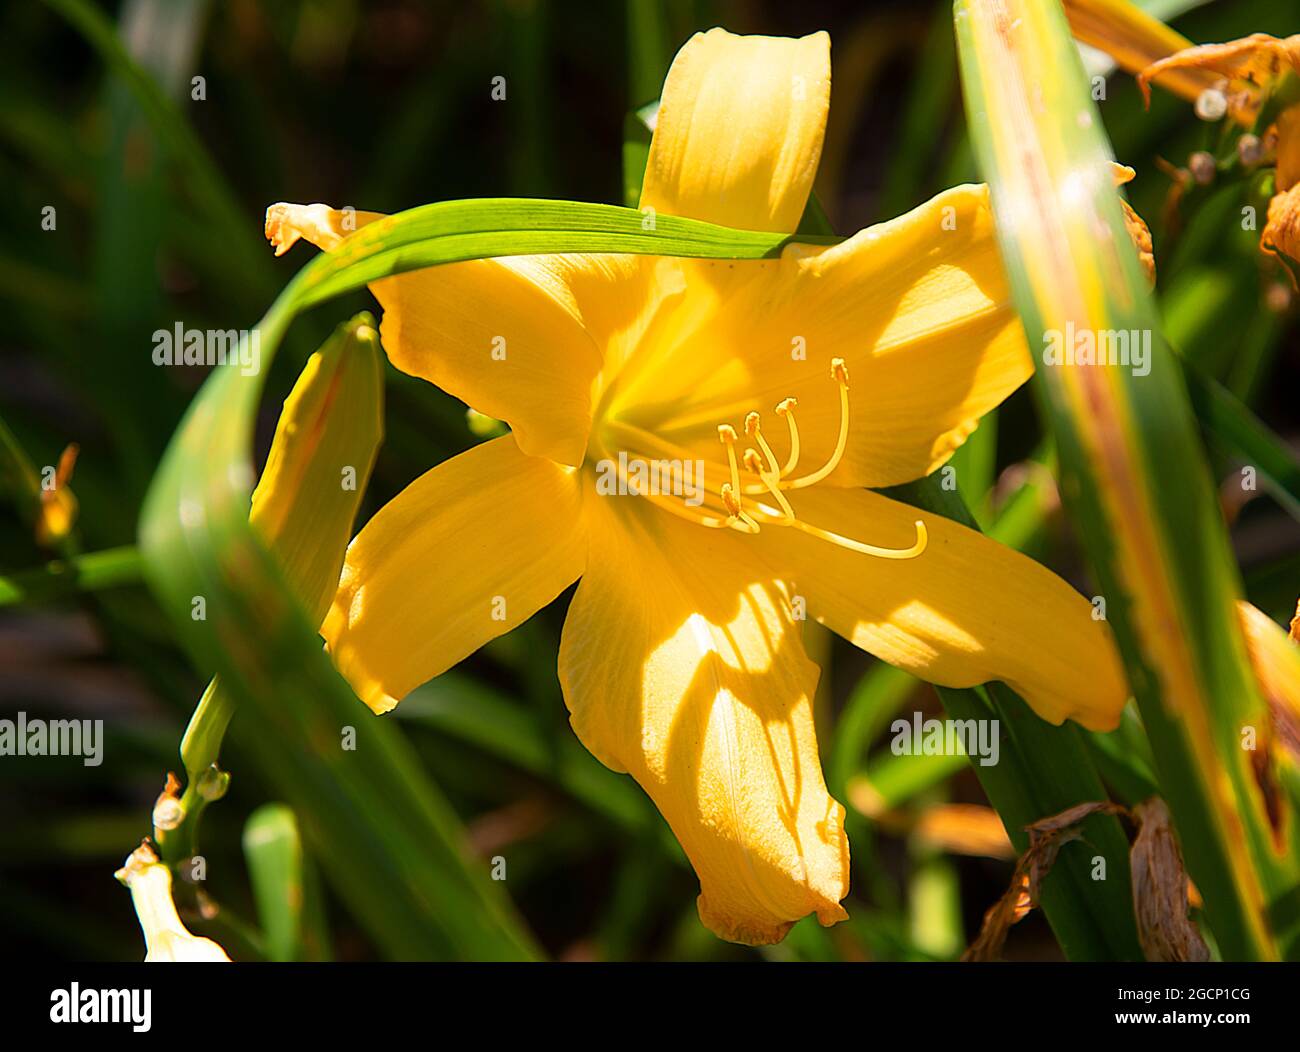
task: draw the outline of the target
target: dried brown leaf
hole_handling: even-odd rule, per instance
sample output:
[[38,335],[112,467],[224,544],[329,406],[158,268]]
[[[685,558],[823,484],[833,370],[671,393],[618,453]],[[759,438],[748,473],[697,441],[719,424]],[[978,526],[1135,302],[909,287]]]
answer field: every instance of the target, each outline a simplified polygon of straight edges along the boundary
[[1188,879],[1167,806],[1159,797],[1152,797],[1136,806],[1131,813],[1139,829],[1131,853],[1131,867],[1135,912],[1140,942],[1149,961],[1209,961],[1209,950],[1189,917]]
[[1080,803],[1059,813],[1039,820],[1025,827],[1029,840],[1029,847],[1019,860],[1007,891],[985,914],[979,935],[962,956],[963,961],[982,962],[995,960],[1000,954],[1011,927],[1038,904],[1040,889],[1064,845],[1082,836],[1080,824],[1091,815],[1099,813],[1116,814],[1124,813],[1124,807],[1106,801]]

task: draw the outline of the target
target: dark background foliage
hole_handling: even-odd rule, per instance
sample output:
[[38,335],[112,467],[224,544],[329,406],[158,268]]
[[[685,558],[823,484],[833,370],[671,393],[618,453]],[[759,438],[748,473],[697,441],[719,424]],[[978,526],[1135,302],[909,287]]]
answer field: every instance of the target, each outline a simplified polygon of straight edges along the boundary
[[[843,233],[913,207],[941,188],[977,177],[963,126],[948,2],[670,2],[658,5],[510,0],[496,3],[135,0],[104,5],[137,62],[154,76],[213,161],[232,208],[224,223],[143,115],[137,98],[64,19],[40,2],[9,3],[0,17],[0,300],[0,414],[36,466],[53,464],[67,442],[81,445],[73,486],[80,502],[77,542],[85,552],[133,544],[142,497],[163,450],[203,374],[151,364],[152,331],[173,326],[251,327],[309,251],[274,260],[261,240],[262,212],[271,201],[319,201],[385,212],[456,197],[526,196],[621,202],[625,113],[655,98],[669,57],[694,30],[720,24],[738,33],[832,32],[835,88],[818,194]],[[682,959],[754,956],[711,937],[695,919],[696,882],[660,820],[631,781],[606,774],[573,740],[554,671],[564,599],[439,682],[429,704],[399,711],[404,729],[466,824],[475,853],[510,857],[509,889],[545,949],[554,956]],[[0,608],[0,714],[104,719],[107,759],[95,769],[70,758],[0,758],[0,936],[11,958],[137,959],[143,950],[127,894],[110,875],[149,828],[148,816],[203,680],[181,655],[171,629],[141,584]],[[1212,135],[1183,102],[1158,93],[1148,114],[1126,74],[1112,76],[1102,111],[1119,159],[1139,169],[1129,199],[1152,223],[1168,337],[1294,443],[1299,362],[1288,289],[1236,221],[1241,202],[1228,191],[1169,223],[1157,155],[1179,166]],[[853,812],[853,921],[825,933],[805,921],[771,958],[921,959],[958,953],[1009,878],[1010,862],[942,852],[907,824],[880,823]],[[884,681],[863,655],[836,644],[819,701],[824,753],[836,752],[831,787],[842,800],[854,772],[870,769],[883,725],[902,706],[938,711],[929,687]],[[474,443],[459,402],[389,369],[387,431],[363,518],[430,466]],[[236,917],[254,914],[239,839],[245,818],[269,796],[256,765],[232,744],[223,757],[233,789],[203,820],[209,891],[226,918],[201,929],[240,947]],[[1300,553],[1295,524],[1266,498],[1226,498],[1251,598],[1281,620],[1295,599]],[[1272,0],[1235,0],[1194,9],[1175,24],[1195,41],[1300,30],[1300,13]],[[361,294],[314,311],[275,366],[258,446],[264,453],[280,402],[306,355],[337,322],[372,303]],[[1008,487],[1042,431],[1023,391],[999,413],[995,472]],[[0,576],[45,562],[7,476],[0,527]],[[372,958],[376,947],[325,887],[321,893],[334,957]],[[1086,588],[1067,525],[1051,514],[1032,552]],[[929,781],[908,803],[912,818],[942,801],[984,802],[969,771]],[[1009,955],[1056,955],[1048,930],[1035,919],[1016,930]],[[492,102],[490,80],[507,77],[508,102]],[[965,494],[974,507],[996,507],[984,490]],[[56,208],[56,230],[41,229],[45,207]],[[205,99],[192,99],[191,77],[204,77]]]

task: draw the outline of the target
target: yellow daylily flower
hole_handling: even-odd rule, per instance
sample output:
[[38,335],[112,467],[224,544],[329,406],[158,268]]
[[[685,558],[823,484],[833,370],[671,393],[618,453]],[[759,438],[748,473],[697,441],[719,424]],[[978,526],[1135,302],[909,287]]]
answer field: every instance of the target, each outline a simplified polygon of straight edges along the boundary
[[[375,713],[389,710],[407,693],[523,621],[580,579],[562,635],[558,672],[576,734],[600,761],[634,776],[669,822],[701,879],[700,918],[721,937],[752,944],[774,942],[809,912],[828,925],[841,919],[850,872],[843,808],[825,789],[811,707],[820,669],[804,654],[802,609],[867,651],[940,685],[1007,681],[1046,719],[1110,729],[1128,694],[1107,629],[1080,595],[1043,567],[971,530],[867,490],[920,478],[942,465],[988,412],[1027,379],[1033,367],[999,259],[986,187],[965,185],[831,248],[791,244],[778,259],[739,262],[593,254],[495,258],[422,270],[375,282],[384,346],[396,367],[432,382],[513,429],[432,469],[380,510],[350,545],[338,593],[322,629],[335,664]],[[823,32],[798,40],[737,36],[716,28],[687,42],[669,71],[651,147],[641,204],[660,212],[772,231],[794,231],[812,188],[829,102],[829,39]],[[302,236],[327,251],[373,215],[281,203],[268,210],[267,233],[279,249]]]
[[146,841],[134,850],[114,876],[128,887],[146,940],[147,951],[145,962],[229,962],[230,958],[218,943],[210,939],[193,935],[186,929],[177,912],[172,895],[172,876],[169,868],[159,861],[156,854]]

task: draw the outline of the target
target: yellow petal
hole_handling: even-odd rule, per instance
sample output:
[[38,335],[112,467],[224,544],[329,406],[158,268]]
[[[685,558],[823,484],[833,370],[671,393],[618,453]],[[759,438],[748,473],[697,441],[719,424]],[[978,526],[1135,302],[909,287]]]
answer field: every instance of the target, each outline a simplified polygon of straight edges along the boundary
[[1300,649],[1283,628],[1248,602],[1239,601],[1238,614],[1246,640],[1248,652],[1254,674],[1264,696],[1269,703],[1282,738],[1290,750],[1300,756]]
[[[622,271],[602,265],[600,257],[538,256],[476,260],[415,271],[378,281],[370,287],[384,310],[380,329],[383,344],[393,364],[403,372],[428,380],[482,413],[509,422],[522,451],[572,465],[581,463],[590,426],[592,384],[601,367],[601,350],[584,325],[571,283],[603,284],[622,277]],[[322,205],[305,206],[278,204],[267,211],[267,234],[280,252],[301,237],[327,250],[335,247],[344,235],[383,217],[377,214],[328,209]]]
[[523,452],[576,466],[583,460],[591,418],[591,386],[601,367],[600,350],[584,328],[570,290],[562,283],[555,257],[510,257],[472,261],[412,272],[374,283],[373,291],[384,310],[380,332],[391,361],[398,369],[429,381],[487,415],[508,421]]
[[[1120,201],[1124,216],[1126,229],[1138,254],[1140,264],[1147,279],[1149,287],[1154,288],[1156,277],[1152,238],[1147,224],[1129,204],[1121,197]],[[1112,174],[1117,187],[1129,183],[1135,176],[1135,171],[1130,167],[1111,162]]]
[[412,689],[451,667],[487,642],[517,626],[564,591],[581,573],[586,555],[578,476],[550,461],[523,455],[510,435],[471,448],[421,476],[375,515],[348,548],[338,592],[321,630],[335,664],[360,697],[375,712],[387,712]]
[[264,472],[253,494],[250,521],[281,564],[290,585],[307,608],[312,625],[319,625],[333,598],[360,498],[364,491],[383,432],[383,379],[378,335],[368,314],[363,314],[339,328],[325,345],[310,357],[281,411]]
[[818,165],[829,107],[830,81],[829,37],[824,31],[799,39],[733,35],[718,27],[689,40],[676,56],[664,86],[642,190],[641,208],[751,230],[794,232],[804,210]]
[[922,520],[928,532],[928,546],[919,556],[906,560],[889,560],[858,554],[784,527],[770,526],[754,539],[769,560],[787,574],[794,592],[806,596],[809,614],[861,648],[928,681],[949,687],[967,687],[998,679],[1010,685],[1044,719],[1058,724],[1068,717],[1093,730],[1114,729],[1129,692],[1106,622],[1092,619],[1093,607],[1064,581],[1034,561],[970,529],[864,490],[838,490],[819,486],[793,495],[792,502],[798,518],[820,528],[881,547],[906,548],[915,540],[914,520]]
[[1300,179],[1300,104],[1293,104],[1282,111],[1276,120],[1277,142],[1276,186],[1277,192],[1283,192],[1293,187]]
[[[1265,229],[1262,233],[1260,243],[1262,251],[1274,255],[1282,254],[1293,260],[1300,260],[1300,183],[1286,191],[1275,194],[1270,201]],[[1293,285],[1296,280],[1289,266],[1287,274],[1292,274]]]
[[[849,369],[851,411],[847,450],[829,485],[885,487],[924,476],[943,463],[976,427],[979,417],[997,405],[1032,374],[1033,365],[1002,269],[985,186],[953,188],[900,218],[863,231],[845,243],[828,249],[792,245],[778,261],[684,261],[686,292],[677,308],[647,334],[647,350],[634,362],[611,411],[711,462],[720,456],[716,427],[724,421],[738,427],[748,411],[770,414],[778,401],[794,395],[802,448],[800,474],[820,467],[835,449],[840,425],[839,391],[830,374],[831,358],[844,357]],[[768,415],[766,435],[781,458],[789,451],[785,425]]]
[[917,843],[931,849],[955,854],[981,856],[1003,859],[1015,859],[1016,853],[1000,816],[992,808],[968,804],[936,804],[925,808],[917,818],[911,832]]
[[819,670],[806,656],[782,586],[762,574],[739,534],[687,524],[632,498],[588,497],[591,548],[588,566],[568,613],[560,650],[560,676],[575,730],[585,746],[610,767],[629,772],[655,802],[684,848],[701,882],[699,910],[702,921],[723,938],[750,944],[779,942],[794,921],[812,912],[826,925],[846,917],[838,903],[848,890],[848,845],[843,829],[843,808],[828,795],[819,762],[811,704]]

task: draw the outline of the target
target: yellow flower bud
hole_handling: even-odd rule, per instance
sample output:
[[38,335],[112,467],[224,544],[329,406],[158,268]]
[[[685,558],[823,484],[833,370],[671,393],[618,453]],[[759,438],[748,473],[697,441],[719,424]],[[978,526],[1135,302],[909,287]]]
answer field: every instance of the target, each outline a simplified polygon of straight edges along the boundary
[[75,522],[79,506],[75,496],[68,487],[80,448],[74,443],[65,448],[54,471],[52,486],[48,489],[42,488],[36,522],[36,537],[39,544],[48,547],[57,544],[70,532]]
[[356,512],[382,437],[383,383],[379,338],[372,316],[364,312],[339,328],[308,362],[283,407],[264,472],[253,495],[250,522],[279,559],[290,584],[317,625],[323,619],[335,592]]

